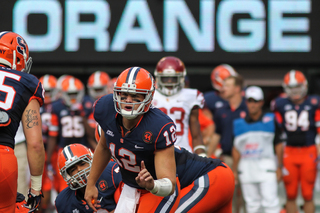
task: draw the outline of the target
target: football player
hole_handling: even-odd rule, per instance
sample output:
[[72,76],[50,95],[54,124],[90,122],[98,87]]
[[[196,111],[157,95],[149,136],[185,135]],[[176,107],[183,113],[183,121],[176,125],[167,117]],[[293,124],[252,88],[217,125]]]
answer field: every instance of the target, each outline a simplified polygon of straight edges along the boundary
[[145,69],[138,67],[132,67],[123,71],[119,76],[114,87],[114,93],[104,96],[97,101],[94,106],[94,117],[103,130],[95,152],[86,190],[85,198],[92,209],[96,211],[96,207],[98,196],[98,191],[95,185],[100,175],[112,156],[111,155],[115,157],[119,165],[122,177],[122,181],[125,183],[117,206],[115,212],[137,212],[141,213],[146,212],[174,212],[179,204],[179,182],[176,177],[176,169],[174,155],[174,144],[176,140],[175,124],[171,119],[157,108],[150,107],[154,92],[154,80],[151,74]]
[[[179,178],[181,191],[181,197],[178,209],[177,208],[176,213],[194,213],[205,212],[228,213],[232,213],[232,199],[234,188],[234,178],[231,169],[219,159],[205,158],[201,157],[194,153],[192,153],[181,147],[175,145],[175,157],[177,177]],[[123,184],[123,181],[115,192],[115,199],[117,203],[120,195]],[[102,131],[100,126],[98,125],[95,131],[97,141],[100,140]],[[224,193],[217,193],[217,191],[222,192]]]
[[[238,75],[238,74],[233,67],[227,64],[221,64],[213,69],[210,76],[212,86],[214,90],[204,93],[205,105],[203,110],[204,114],[213,119],[214,116],[217,109],[227,106],[228,106],[228,102],[223,96],[222,90],[224,82],[225,79],[230,76],[234,76]],[[215,155],[219,146],[219,140],[217,140],[217,135],[213,134],[213,140],[209,143],[207,152],[209,156],[211,155]]]
[[[176,132],[177,136],[177,140],[176,144],[187,149],[188,151],[193,152],[202,156],[206,156],[206,148],[203,143],[198,117],[199,112],[199,108],[202,108],[204,104],[203,94],[196,89],[184,88],[185,83],[186,69],[184,63],[179,58],[171,56],[163,58],[158,62],[154,73],[156,80],[156,89],[152,104],[170,117],[175,123],[177,128]],[[189,128],[191,133],[193,149],[190,147],[188,138]]]
[[86,109],[87,113],[88,123],[92,129],[93,132],[97,124],[93,117],[92,107],[94,102],[95,101],[101,97],[107,94],[112,93],[111,81],[110,77],[106,72],[100,71],[96,71],[90,75],[88,80],[87,85],[89,96],[85,96],[84,99],[84,104],[83,104]]
[[[82,82],[78,79],[72,76],[68,76],[63,79],[61,83],[61,98],[56,101],[52,103],[52,108],[51,119],[49,129],[49,136],[47,144],[47,163],[50,164],[50,161],[54,159],[53,153],[62,149],[67,145],[75,143],[79,143],[88,146],[94,150],[96,145],[94,138],[94,131],[92,131],[87,121],[86,114],[82,104],[84,93],[84,86]],[[57,163],[53,163],[52,166],[55,172],[55,187],[58,193],[68,186],[67,185],[59,173]]]
[[41,126],[40,107],[43,103],[44,97],[44,91],[42,86],[37,78],[29,73],[31,68],[32,60],[29,56],[29,50],[26,41],[19,35],[13,32],[4,31],[0,33],[0,94],[1,92],[0,101],[0,160],[0,212],[15,212],[17,189],[17,160],[14,154],[14,138],[18,128],[20,121],[22,121],[23,128],[27,144],[27,155],[30,168],[31,178],[31,186],[28,193],[28,199],[27,203],[31,207],[30,212],[34,212],[39,207],[41,200],[41,185],[45,156],[44,146],[42,141]]
[[[45,91],[44,105],[40,109],[41,118],[42,122],[42,132],[44,145],[46,151],[47,141],[49,136],[48,133],[51,120],[52,104],[57,98],[57,78],[52,75],[47,74],[39,78],[39,80],[42,84]],[[41,210],[45,211],[50,204],[51,199],[51,195],[52,183],[54,171],[52,167],[53,162],[57,162],[57,153],[54,153],[50,164],[45,163],[44,171],[42,179],[42,190],[44,197],[41,203],[40,212]],[[47,159],[47,153],[46,156]]]
[[95,100],[96,100],[104,95],[111,93],[112,93],[112,90],[109,89],[111,80],[109,76],[106,72],[100,71],[96,71],[90,75],[87,84],[88,92],[91,98]]
[[[87,183],[87,178],[90,172],[92,163],[93,154],[88,148],[81,144],[72,144],[65,147],[59,154],[58,160],[60,172],[68,186],[60,193],[58,195],[55,201],[55,205],[58,213],[68,213],[73,212],[92,213],[93,211],[84,199],[84,195]],[[114,194],[121,181],[121,176],[118,164],[114,162],[109,162],[107,166],[102,173],[95,185],[98,190],[99,209],[104,211],[110,213],[114,212],[116,205],[114,198]]]
[[286,206],[286,210],[288,213],[297,212],[296,200],[298,192],[298,186],[301,185],[301,190],[304,201],[303,210],[307,213],[315,212],[315,207],[313,199],[313,191],[316,178],[317,169],[316,160],[320,150],[315,144],[315,140],[320,131],[320,98],[316,95],[307,95],[308,89],[308,84],[307,80],[302,72],[297,70],[291,70],[284,76],[283,87],[287,97],[280,97],[271,103],[272,110],[274,111],[278,122],[284,130],[287,136],[286,145],[284,149],[283,168],[283,180],[285,185],[287,198]]

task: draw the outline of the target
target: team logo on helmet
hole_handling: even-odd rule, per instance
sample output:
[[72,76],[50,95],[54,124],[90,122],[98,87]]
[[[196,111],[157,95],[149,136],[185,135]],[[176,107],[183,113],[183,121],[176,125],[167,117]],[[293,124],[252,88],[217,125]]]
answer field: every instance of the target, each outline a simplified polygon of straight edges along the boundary
[[149,144],[153,142],[153,133],[151,131],[147,130],[148,131],[145,131],[142,137],[142,138],[144,142]]

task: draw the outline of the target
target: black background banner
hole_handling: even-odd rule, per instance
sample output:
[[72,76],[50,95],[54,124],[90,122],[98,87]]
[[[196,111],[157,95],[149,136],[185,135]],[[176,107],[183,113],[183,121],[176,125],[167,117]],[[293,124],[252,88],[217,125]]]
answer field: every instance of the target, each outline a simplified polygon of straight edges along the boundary
[[118,0],[96,0],[48,1],[26,0],[24,1],[0,1],[0,31],[11,30],[22,35],[27,41],[33,58],[39,63],[70,64],[76,62],[82,64],[105,64],[118,65],[122,63],[133,63],[154,64],[165,55],[174,55],[189,63],[207,65],[214,63],[261,64],[278,64],[282,63],[301,64],[319,64],[320,50],[320,0],[265,0],[261,1],[241,0],[186,0],[130,0],[126,1]]

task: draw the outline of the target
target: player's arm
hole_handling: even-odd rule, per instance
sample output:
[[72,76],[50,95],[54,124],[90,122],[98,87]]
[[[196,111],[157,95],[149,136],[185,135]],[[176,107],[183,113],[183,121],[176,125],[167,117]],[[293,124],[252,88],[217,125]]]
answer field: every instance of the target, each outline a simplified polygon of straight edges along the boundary
[[238,182],[238,166],[241,156],[240,152],[234,147],[236,146],[233,146],[232,151],[233,164],[232,168],[235,179],[235,183],[237,186]]
[[283,160],[284,144],[281,138],[281,134],[282,132],[276,120],[275,121],[274,123],[275,127],[274,146],[275,152],[277,159],[277,168],[276,173],[277,177],[277,181],[280,182],[282,178],[282,174]]
[[174,150],[174,146],[170,146],[170,147],[164,149],[158,150],[155,153],[155,169],[158,180],[159,179],[167,178],[171,181],[172,185],[172,189],[170,195],[174,193],[176,184],[176,166]]
[[154,160],[155,158],[155,168],[157,179],[158,180],[154,180],[150,173],[148,171],[145,166],[144,161],[141,162],[141,170],[135,179],[139,186],[144,188],[156,195],[163,197],[171,195],[174,193],[176,185],[176,167],[174,151],[174,145],[166,148],[158,150],[155,153]]
[[203,142],[202,136],[200,128],[199,119],[198,121],[199,113],[199,107],[194,107],[191,111],[189,119],[189,125],[192,138],[192,141],[194,153],[205,157],[206,155],[206,147]]
[[[218,148],[219,142],[220,144],[221,134],[222,130],[221,130],[220,119],[219,114],[218,114],[214,116],[214,120],[215,130],[214,128],[215,132],[213,134],[211,143],[208,146],[208,150],[207,152],[208,156],[215,155],[216,155],[216,151]],[[217,158],[220,156],[216,156]]]
[[[97,211],[98,210],[94,207],[98,205],[97,204],[98,191],[95,185],[102,173],[105,168],[110,160],[111,156],[111,153],[107,145],[105,135],[103,131],[101,131],[101,134],[100,139],[96,148],[94,154],[92,165],[88,179],[88,180],[85,193],[85,199],[90,207],[95,211]],[[95,201],[95,205],[91,204],[93,199]]]
[[41,190],[42,179],[42,175],[44,166],[45,158],[45,153],[44,146],[42,138],[42,126],[40,114],[40,104],[36,99],[32,99],[29,103],[23,113],[22,118],[22,122],[24,133],[26,138],[27,146],[27,154],[28,162],[30,167],[31,179],[31,193],[35,195],[39,195]]
[[46,165],[51,168],[47,168],[49,172],[53,172],[53,169],[51,165],[51,160],[53,153],[55,150],[58,143],[58,139],[59,123],[58,117],[56,114],[52,113],[51,114],[51,122],[50,122],[48,135],[49,135],[46,146],[46,152],[47,154]]
[[[218,147],[219,143],[221,137],[220,134],[216,133],[213,133],[211,142],[208,145],[207,150],[207,154],[208,156],[215,155],[215,153]],[[220,156],[215,156],[218,157]]]

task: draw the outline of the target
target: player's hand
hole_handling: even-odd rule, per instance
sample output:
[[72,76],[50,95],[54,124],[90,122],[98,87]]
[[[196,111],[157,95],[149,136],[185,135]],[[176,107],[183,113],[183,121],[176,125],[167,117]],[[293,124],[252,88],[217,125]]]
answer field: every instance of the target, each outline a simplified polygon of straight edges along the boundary
[[153,189],[154,185],[154,180],[152,176],[148,171],[145,166],[144,161],[141,161],[141,169],[136,178],[135,179],[137,183],[140,187],[144,188],[150,191],[151,190]]
[[277,180],[278,184],[282,179],[282,168],[278,167],[276,171]]
[[41,201],[41,200],[43,196],[41,191],[36,191],[32,189],[29,189],[28,193],[28,197],[26,206],[24,207],[28,207],[30,210],[27,212],[31,213],[37,211],[40,205]]
[[91,186],[87,185],[86,188],[85,192],[85,196],[84,197],[87,203],[94,211],[94,212],[98,212],[97,211],[96,207],[97,208],[99,207],[99,203],[97,199],[98,197],[98,190],[95,185]]

